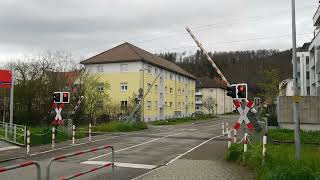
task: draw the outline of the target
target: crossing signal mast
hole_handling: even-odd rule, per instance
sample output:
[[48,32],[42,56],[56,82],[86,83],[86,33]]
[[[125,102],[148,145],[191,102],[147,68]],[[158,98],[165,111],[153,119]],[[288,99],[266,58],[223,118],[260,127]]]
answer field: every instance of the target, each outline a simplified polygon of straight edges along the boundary
[[[227,96],[229,96],[233,98],[234,102],[234,104],[240,114],[240,118],[238,122],[235,124],[234,129],[239,129],[241,124],[243,120],[246,122],[248,129],[253,129],[253,127],[247,117],[247,114],[249,110],[254,113],[257,111],[253,108],[254,104],[252,101],[248,101],[247,99],[248,91],[247,84],[243,83],[239,84],[234,84],[230,85],[230,84],[225,77],[211,58],[200,42],[199,42],[195,36],[188,27],[186,29],[203,53],[204,53],[211,64],[213,68],[216,72],[221,78],[227,88]],[[243,109],[242,105],[245,105],[245,109]],[[244,101],[243,103],[240,101]]]

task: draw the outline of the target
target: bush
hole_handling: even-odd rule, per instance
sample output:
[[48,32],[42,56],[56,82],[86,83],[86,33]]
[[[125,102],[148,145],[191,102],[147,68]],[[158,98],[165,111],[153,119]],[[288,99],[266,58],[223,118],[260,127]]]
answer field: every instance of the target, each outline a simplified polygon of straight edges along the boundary
[[[51,127],[34,127],[29,129],[30,131],[30,145],[34,145],[49,144],[52,142],[52,134]],[[60,131],[56,131],[56,136],[55,138],[56,142],[60,142],[71,139],[71,137],[65,132]]]

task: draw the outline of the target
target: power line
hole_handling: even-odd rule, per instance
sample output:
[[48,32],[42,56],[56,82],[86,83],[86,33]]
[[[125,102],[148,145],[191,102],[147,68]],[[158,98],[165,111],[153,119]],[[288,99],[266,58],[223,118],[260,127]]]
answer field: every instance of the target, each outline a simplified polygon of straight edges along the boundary
[[[230,25],[242,23],[253,22],[258,22],[263,20],[261,19],[265,19],[270,18],[270,16],[266,17],[262,16],[254,16],[256,17],[242,18],[236,18],[240,20],[244,19],[244,21],[238,21],[227,23],[218,23],[202,25],[191,27],[194,30],[192,31],[198,32],[215,28],[221,28]],[[168,35],[163,35],[147,39],[135,38],[128,39],[128,41],[133,41],[137,43],[144,43],[160,39],[163,39],[172,37],[178,34],[179,33],[186,34],[186,32],[181,30],[178,31],[174,31],[168,32]],[[73,51],[78,51],[86,49],[90,50],[91,49],[97,49],[98,46],[97,46],[93,48],[80,48]],[[112,44],[119,43],[119,39],[118,41],[114,41],[106,43],[107,45]],[[310,6],[306,6],[303,8],[300,8],[301,11],[299,12],[303,12],[307,11],[305,8],[306,7],[312,7]],[[276,14],[281,14],[285,11],[280,12],[282,13],[278,13]],[[141,36],[139,37],[144,37],[142,36]],[[98,49],[103,49],[101,48],[100,48]]]
[[[282,34],[284,35],[273,36],[269,36],[253,38],[238,40],[231,41],[215,42],[211,42],[205,43],[208,45],[212,45],[229,44],[240,43],[245,42],[257,40],[269,39],[282,38],[291,37],[291,34]],[[169,48],[154,50],[155,51],[160,51],[158,52],[164,51],[168,52],[168,50],[175,50],[187,48],[193,47],[197,47],[195,45],[192,45],[188,46],[182,46],[173,48]],[[311,35],[313,34],[307,33],[303,33],[301,34],[297,34],[297,36],[302,36]]]

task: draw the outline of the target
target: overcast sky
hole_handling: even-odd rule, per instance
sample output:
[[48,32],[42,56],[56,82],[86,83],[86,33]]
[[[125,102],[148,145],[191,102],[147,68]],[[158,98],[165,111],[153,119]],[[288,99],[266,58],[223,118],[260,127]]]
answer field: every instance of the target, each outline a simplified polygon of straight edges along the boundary
[[[37,54],[49,50],[67,50],[78,56],[88,57],[127,41],[153,53],[157,53],[169,51],[196,51],[196,45],[186,32],[184,27],[189,26],[208,51],[221,51],[255,49],[289,49],[291,45],[291,0],[85,0],[0,0],[0,63],[4,62],[23,55]],[[313,36],[313,29],[312,18],[318,6],[318,0],[296,0],[298,45],[311,40]]]

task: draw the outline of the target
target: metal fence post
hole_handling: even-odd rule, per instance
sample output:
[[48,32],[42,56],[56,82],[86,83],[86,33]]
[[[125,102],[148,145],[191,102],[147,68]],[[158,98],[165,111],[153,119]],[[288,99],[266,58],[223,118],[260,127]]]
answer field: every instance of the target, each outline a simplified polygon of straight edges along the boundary
[[245,133],[244,138],[244,151],[246,154],[247,150],[247,146],[248,140],[247,142],[248,133]]
[[27,143],[26,141],[27,145],[27,154],[29,154],[30,150],[30,132],[28,129],[26,133],[27,139]]
[[225,126],[223,121],[222,123],[222,135],[226,134],[225,133]]
[[72,143],[74,146],[75,142],[75,125],[73,125],[72,128]]
[[13,141],[16,142],[16,134],[17,130],[16,132],[17,128],[15,123],[13,126],[14,132],[13,130],[14,136],[14,137]]
[[24,133],[25,131],[24,136],[24,142],[23,140],[24,144],[26,144],[26,140],[27,132],[27,127],[25,125],[24,129]]
[[231,136],[231,132],[229,131],[227,132],[228,140],[228,150],[231,146],[232,141]]
[[53,125],[52,130],[52,149],[56,148],[55,147],[55,128]]
[[9,124],[5,123],[5,137],[7,140],[8,136],[8,125]]
[[89,142],[91,142],[91,127],[92,127],[90,122],[89,125]]
[[267,136],[263,136],[263,155],[264,159],[266,155],[266,148],[267,140]]

